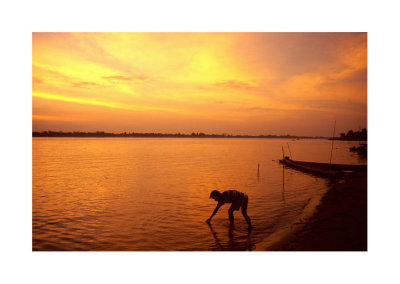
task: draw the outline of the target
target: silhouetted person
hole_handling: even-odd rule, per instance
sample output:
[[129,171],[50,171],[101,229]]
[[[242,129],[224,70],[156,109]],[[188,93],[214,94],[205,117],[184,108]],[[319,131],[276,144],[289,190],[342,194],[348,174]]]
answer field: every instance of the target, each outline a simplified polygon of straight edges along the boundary
[[210,197],[211,198],[218,202],[210,218],[205,221],[209,223],[213,217],[217,212],[222,205],[226,203],[230,203],[232,204],[228,211],[230,223],[233,226],[234,220],[233,212],[241,208],[242,213],[248,225],[249,230],[253,229],[252,228],[251,223],[249,216],[247,215],[248,197],[247,195],[241,192],[234,190],[229,190],[222,193],[222,195],[219,191],[215,190],[211,192]]

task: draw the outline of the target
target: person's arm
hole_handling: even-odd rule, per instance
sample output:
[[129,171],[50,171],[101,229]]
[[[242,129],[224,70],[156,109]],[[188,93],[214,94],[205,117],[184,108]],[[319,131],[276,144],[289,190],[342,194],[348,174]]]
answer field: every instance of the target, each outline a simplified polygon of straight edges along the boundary
[[216,207],[213,212],[209,219],[208,219],[205,221],[209,223],[213,217],[217,212],[218,212],[219,208],[224,204],[219,202],[218,203],[216,206]]

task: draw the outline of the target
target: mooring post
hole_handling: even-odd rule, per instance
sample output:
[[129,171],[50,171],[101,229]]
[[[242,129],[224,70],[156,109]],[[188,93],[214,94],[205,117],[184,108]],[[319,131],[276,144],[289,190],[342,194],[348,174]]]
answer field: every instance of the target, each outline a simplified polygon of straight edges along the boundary
[[332,160],[332,155],[333,149],[334,139],[336,124],[336,119],[334,123],[334,128],[332,138],[331,154],[330,157],[330,165]]
[[282,165],[283,171],[283,192],[284,190],[284,162],[285,158],[283,145],[282,148],[283,160],[281,161],[283,161]]

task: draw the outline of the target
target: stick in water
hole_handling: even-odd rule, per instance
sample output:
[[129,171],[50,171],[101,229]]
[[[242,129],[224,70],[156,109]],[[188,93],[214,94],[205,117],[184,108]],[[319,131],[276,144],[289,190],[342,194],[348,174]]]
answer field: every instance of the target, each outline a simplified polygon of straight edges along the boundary
[[330,158],[330,163],[331,165],[332,155],[334,141],[335,130],[336,124],[336,119],[334,123],[334,128],[333,132],[332,141],[331,153]]
[[282,145],[283,160],[282,166],[283,170],[283,192],[284,190],[284,158],[285,160],[284,153],[284,149]]

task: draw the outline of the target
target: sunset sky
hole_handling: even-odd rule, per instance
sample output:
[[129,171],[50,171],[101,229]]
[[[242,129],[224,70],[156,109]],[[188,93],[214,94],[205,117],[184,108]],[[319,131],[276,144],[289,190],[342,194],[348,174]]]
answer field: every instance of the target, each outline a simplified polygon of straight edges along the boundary
[[197,132],[221,134],[283,134],[321,136],[332,136],[334,120],[337,124],[337,133],[367,127],[367,33],[32,33],[32,79],[33,131],[86,131],[188,133]]

